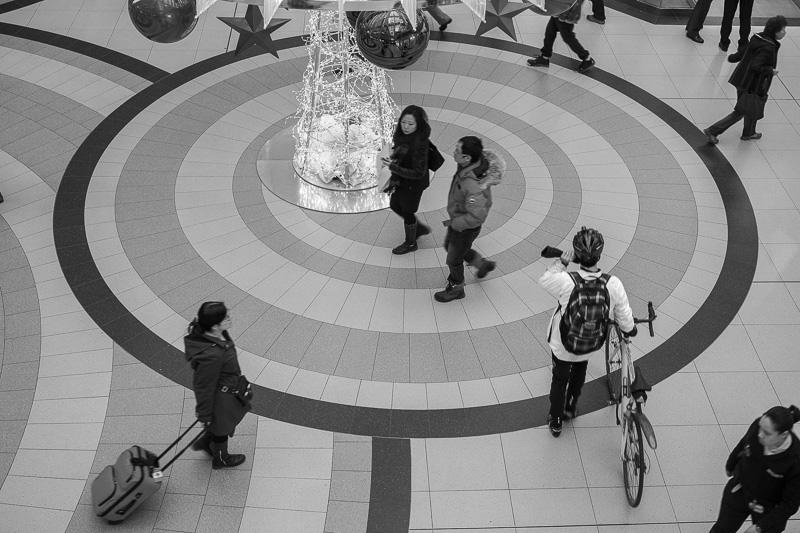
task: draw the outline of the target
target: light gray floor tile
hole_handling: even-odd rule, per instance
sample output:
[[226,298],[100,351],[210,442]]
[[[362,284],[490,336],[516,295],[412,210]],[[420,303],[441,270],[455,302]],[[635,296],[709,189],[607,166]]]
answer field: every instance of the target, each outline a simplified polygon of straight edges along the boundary
[[169,494],[168,492],[165,496],[155,524],[156,528],[178,531],[194,532],[197,526],[203,505],[203,496],[179,494]]

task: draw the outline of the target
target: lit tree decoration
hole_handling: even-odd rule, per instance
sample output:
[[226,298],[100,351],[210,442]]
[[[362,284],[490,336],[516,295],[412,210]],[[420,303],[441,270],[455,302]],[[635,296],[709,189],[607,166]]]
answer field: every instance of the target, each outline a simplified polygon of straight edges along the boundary
[[303,87],[297,94],[299,104],[297,114],[298,122],[294,129],[296,148],[294,159],[295,168],[302,177],[313,183],[316,179],[326,184],[338,178],[346,188],[364,188],[376,185],[375,159],[384,143],[391,140],[399,107],[389,98],[386,73],[362,58],[359,53],[351,26],[338,11],[311,11],[307,28],[309,35],[307,45],[310,61],[304,75]]

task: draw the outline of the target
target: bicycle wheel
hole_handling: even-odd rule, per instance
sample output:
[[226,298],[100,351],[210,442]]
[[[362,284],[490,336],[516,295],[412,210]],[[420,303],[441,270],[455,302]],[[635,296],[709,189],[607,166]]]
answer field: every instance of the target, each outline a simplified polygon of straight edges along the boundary
[[607,373],[607,385],[611,401],[615,402],[619,401],[622,391],[622,375],[621,371],[622,359],[622,342],[620,330],[618,325],[614,323],[609,325],[605,346],[605,358]]
[[632,507],[637,507],[641,500],[643,488],[644,472],[645,474],[643,441],[641,428],[637,419],[632,416],[626,416],[623,427],[624,435],[624,446],[623,463],[624,479],[627,499]]

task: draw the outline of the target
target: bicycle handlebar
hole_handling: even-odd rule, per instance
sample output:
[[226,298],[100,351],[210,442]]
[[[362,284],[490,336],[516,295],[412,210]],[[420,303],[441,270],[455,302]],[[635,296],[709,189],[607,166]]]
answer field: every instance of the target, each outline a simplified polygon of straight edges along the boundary
[[648,318],[646,319],[634,318],[634,324],[644,323],[648,323],[650,336],[654,337],[653,321],[656,319],[657,315],[655,314],[652,301],[648,302]]
[[[657,315],[655,313],[651,300],[648,304],[648,319],[640,319],[634,318],[634,324],[644,323],[648,323],[650,336],[654,337],[653,321],[656,319]],[[541,257],[546,258],[558,258],[563,254],[562,250],[551,246],[546,246],[541,252]],[[577,262],[574,258],[572,262]]]

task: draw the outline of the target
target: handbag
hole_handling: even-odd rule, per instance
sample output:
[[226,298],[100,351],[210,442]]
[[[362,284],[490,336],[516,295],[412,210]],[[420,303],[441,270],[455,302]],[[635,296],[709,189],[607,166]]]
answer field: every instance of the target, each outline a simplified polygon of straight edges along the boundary
[[445,161],[444,158],[438,149],[433,143],[429,141],[429,145],[428,166],[429,170],[435,172],[440,168],[441,168]]
[[231,394],[244,406],[249,406],[252,400],[253,392],[251,384],[244,375],[240,375],[235,389],[226,386],[221,389],[222,392],[226,392]]
[[767,99],[767,95],[760,96],[756,93],[749,93],[744,90],[738,98],[734,110],[738,113],[743,114],[755,120],[761,120],[764,116],[764,109]]

